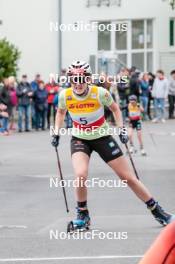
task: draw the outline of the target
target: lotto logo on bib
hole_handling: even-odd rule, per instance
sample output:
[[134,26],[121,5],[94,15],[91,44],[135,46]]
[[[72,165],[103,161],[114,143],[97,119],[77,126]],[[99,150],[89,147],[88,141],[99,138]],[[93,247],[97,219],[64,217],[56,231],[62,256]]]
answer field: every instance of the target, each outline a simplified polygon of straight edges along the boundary
[[82,103],[80,104],[71,104],[69,105],[69,109],[85,109],[92,108],[96,105],[93,103],[83,103],[85,104]]

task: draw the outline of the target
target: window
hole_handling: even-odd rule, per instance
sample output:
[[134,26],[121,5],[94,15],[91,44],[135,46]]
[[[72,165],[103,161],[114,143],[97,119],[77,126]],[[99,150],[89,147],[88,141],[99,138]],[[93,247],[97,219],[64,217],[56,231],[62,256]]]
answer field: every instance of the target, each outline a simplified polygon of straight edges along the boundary
[[118,59],[120,63],[121,63],[123,67],[126,67],[127,65],[127,54],[118,54]]
[[116,49],[119,50],[126,50],[127,48],[127,31],[116,31],[115,34],[115,39]]
[[153,70],[153,53],[152,52],[148,52],[147,55],[147,70],[148,72],[152,72]]
[[153,20],[149,19],[145,20],[134,20],[130,23],[132,23],[132,47],[131,54],[132,52],[131,61],[131,65],[136,67],[141,71],[152,71],[153,69]]
[[153,24],[152,26],[153,22],[152,20],[147,20],[147,39],[146,37],[147,43],[147,48],[152,48],[153,46]]
[[175,35],[175,19],[170,19],[169,26],[169,44],[170,46],[174,46],[175,45],[174,41]]
[[133,20],[132,23],[132,49],[143,49],[144,47],[144,20]]
[[[105,22],[100,22],[103,24],[112,23],[116,25],[120,23],[127,24],[127,31],[107,31],[98,32],[98,49],[102,51],[103,49],[103,56],[99,56],[98,58],[102,58],[98,62],[99,69],[105,70],[109,72],[113,72],[125,66],[131,69],[131,66],[135,66],[138,70],[143,71],[153,71],[154,57],[154,42],[153,35],[154,37],[153,19],[137,19],[132,20],[125,20]],[[174,40],[175,33],[175,19],[170,19],[174,21],[171,24],[171,30],[174,34],[171,34],[171,39],[173,35],[173,42],[175,46]]]
[[137,67],[140,71],[144,71],[144,53],[133,53],[132,56],[132,66],[133,66]]
[[[98,50],[110,50],[111,48],[111,33],[110,31],[106,29],[106,27],[102,26],[98,32]],[[103,22],[99,23],[99,25],[101,24],[102,25],[106,25],[110,23],[111,22]],[[105,30],[103,31],[102,32],[103,28],[105,28]]]

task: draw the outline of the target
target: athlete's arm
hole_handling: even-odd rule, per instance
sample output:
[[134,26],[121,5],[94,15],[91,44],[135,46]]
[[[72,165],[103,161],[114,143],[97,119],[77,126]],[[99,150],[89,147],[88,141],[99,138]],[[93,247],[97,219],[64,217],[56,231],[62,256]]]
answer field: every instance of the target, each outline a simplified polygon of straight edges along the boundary
[[121,111],[117,103],[113,102],[112,103],[109,107],[109,108],[113,113],[114,117],[118,127],[121,128],[123,127],[123,120],[122,116]]
[[113,101],[111,105],[110,104],[109,108],[113,113],[114,117],[118,127],[119,127],[119,137],[122,143],[125,144],[127,143],[129,139],[128,136],[126,128],[124,127],[122,115],[121,111],[118,105],[118,104]]
[[143,114],[144,111],[144,108],[140,105],[140,110]]
[[106,106],[112,111],[116,122],[118,127],[123,127],[123,122],[122,115],[120,109],[118,105],[114,100],[110,93],[105,89],[101,87],[99,87],[99,98],[102,105]]
[[62,109],[58,108],[57,111],[55,119],[55,129],[57,136],[59,132],[59,130],[62,126],[64,122],[65,116],[65,115],[67,111],[66,109]]
[[63,90],[60,94],[59,98],[58,107],[56,115],[55,122],[54,134],[52,135],[52,139],[51,143],[53,147],[58,147],[59,143],[59,137],[60,139],[59,132],[59,131],[63,124],[66,112],[67,111],[65,103],[65,93]]

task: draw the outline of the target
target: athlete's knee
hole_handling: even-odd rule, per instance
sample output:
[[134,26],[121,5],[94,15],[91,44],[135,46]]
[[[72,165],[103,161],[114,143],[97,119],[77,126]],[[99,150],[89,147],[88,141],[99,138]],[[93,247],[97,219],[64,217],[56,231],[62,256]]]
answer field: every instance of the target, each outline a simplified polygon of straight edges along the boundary
[[87,172],[86,170],[80,170],[82,171],[77,171],[75,174],[76,180],[83,181],[84,182],[87,178],[88,173]]

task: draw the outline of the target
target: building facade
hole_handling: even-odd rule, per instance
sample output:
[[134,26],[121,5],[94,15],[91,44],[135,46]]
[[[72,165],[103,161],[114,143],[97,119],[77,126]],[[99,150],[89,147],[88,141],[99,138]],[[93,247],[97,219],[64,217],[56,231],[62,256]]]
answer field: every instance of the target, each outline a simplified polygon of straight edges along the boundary
[[[166,1],[160,0],[80,0],[73,1],[69,0],[44,0],[46,1],[38,0],[17,0],[13,1],[9,0],[0,0],[0,19],[2,22],[0,26],[0,31],[1,37],[5,37],[18,46],[22,53],[19,65],[20,69],[19,74],[24,73],[28,73],[31,79],[35,73],[41,73],[46,80],[51,72],[58,73],[60,67],[65,68],[75,59],[80,59],[89,61],[95,73],[104,71],[110,74],[115,74],[121,67],[125,66],[129,67],[133,66],[137,67],[140,71],[150,71],[154,72],[161,67],[168,74],[175,66],[175,12]],[[86,25],[97,25],[92,29]]]
[[2,21],[0,27],[0,39],[5,37],[16,46],[18,47],[21,52],[21,57],[19,63],[19,79],[21,76],[21,74],[27,73],[29,78],[32,79],[36,73],[41,73],[44,79],[47,80],[49,79],[49,73],[58,71],[58,34],[51,34],[49,27],[50,20],[57,20],[58,16],[58,5],[57,0],[13,0],[15,1],[7,0],[0,0],[0,20]]
[[160,68],[164,69],[167,75],[175,66],[175,45],[174,41],[175,33],[174,26],[175,12],[166,1],[158,0],[141,0],[101,1],[87,1],[77,0],[75,1],[63,0],[63,23],[66,24],[79,22],[83,21],[85,23],[96,21],[100,24],[113,24],[118,25],[123,24],[127,24],[127,31],[101,31],[97,30],[92,32],[67,32],[63,32],[63,63],[65,67],[73,58],[82,58],[90,61],[93,67],[94,71],[98,72],[103,70],[113,74],[116,71],[122,66],[130,67],[135,66],[141,71],[155,71]]

